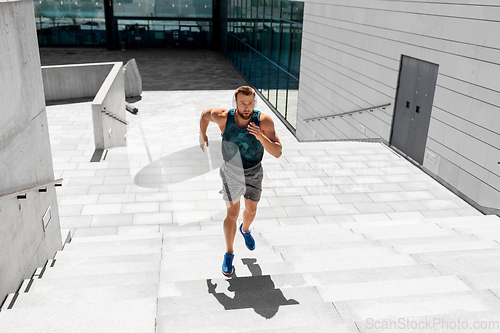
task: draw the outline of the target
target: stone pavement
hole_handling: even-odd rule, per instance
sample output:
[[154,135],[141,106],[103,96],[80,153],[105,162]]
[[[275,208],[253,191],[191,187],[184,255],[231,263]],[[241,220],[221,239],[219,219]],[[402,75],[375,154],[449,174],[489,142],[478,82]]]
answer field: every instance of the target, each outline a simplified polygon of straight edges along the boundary
[[99,62],[114,62],[121,61],[125,64],[132,58],[136,60],[142,79],[143,91],[201,90],[216,90],[233,89],[246,83],[239,74],[224,57],[221,53],[209,50],[199,49],[192,50],[186,49],[159,49],[106,51],[105,49],[83,48],[40,48],[41,66]]
[[202,152],[198,145],[198,123],[200,111],[211,106],[230,106],[232,90],[178,91],[145,91],[137,105],[140,113],[128,116],[128,147],[110,149],[102,162],[89,163],[94,151],[90,102],[47,107],[56,179],[64,178],[63,187],[57,188],[62,228],[72,230],[73,240],[48,263],[41,277],[26,281],[14,302],[14,294],[7,303],[14,307],[0,311],[0,332],[162,332],[370,332],[498,332],[500,328],[500,219],[496,216],[484,216],[417,168],[380,143],[352,142],[299,143],[265,106],[260,109],[272,116],[283,145],[283,156],[277,159],[267,154],[264,159],[264,191],[252,229],[257,248],[252,253],[246,249],[241,235],[235,235],[235,277],[226,280],[221,273],[224,242],[222,229],[225,207],[220,193],[221,183],[218,175],[220,134],[214,123],[209,126],[210,151]]
[[198,91],[144,92],[137,115],[129,115],[128,147],[109,149],[104,162],[89,163],[94,147],[89,102],[48,107],[50,133],[56,177],[64,177],[63,187],[57,189],[62,228],[72,229],[73,239],[48,265],[41,279],[35,279],[28,292],[22,290],[12,309],[0,312],[0,332],[219,332],[223,330],[238,332],[358,332],[445,331],[442,325],[494,325],[500,321],[500,243],[499,217],[482,215],[421,171],[380,143],[344,142],[318,143],[299,143],[275,117],[275,125],[285,148],[279,160],[267,154],[264,160],[264,192],[253,227],[258,248],[252,253],[246,249],[241,235],[236,236],[235,277],[226,280],[220,272],[224,246],[221,223],[225,213],[218,173],[220,135],[213,124],[209,127],[210,151],[203,154],[198,145],[198,122],[200,111],[210,106],[229,106],[231,90],[223,91]]

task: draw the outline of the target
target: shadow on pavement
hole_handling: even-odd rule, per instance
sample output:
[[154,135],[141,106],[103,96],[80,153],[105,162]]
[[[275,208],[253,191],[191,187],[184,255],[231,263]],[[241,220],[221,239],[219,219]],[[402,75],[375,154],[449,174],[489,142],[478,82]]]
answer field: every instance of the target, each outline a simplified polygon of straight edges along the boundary
[[253,308],[255,312],[266,319],[270,319],[276,315],[280,306],[300,304],[295,299],[286,299],[281,290],[276,288],[274,283],[269,275],[262,275],[262,271],[255,258],[243,258],[242,262],[247,265],[252,275],[251,277],[244,277],[238,278],[235,273],[231,278],[226,281],[230,284],[226,291],[235,293],[232,298],[223,293],[217,293],[215,290],[218,284],[214,284],[211,279],[207,279],[208,292],[213,295],[226,310],[248,309]]

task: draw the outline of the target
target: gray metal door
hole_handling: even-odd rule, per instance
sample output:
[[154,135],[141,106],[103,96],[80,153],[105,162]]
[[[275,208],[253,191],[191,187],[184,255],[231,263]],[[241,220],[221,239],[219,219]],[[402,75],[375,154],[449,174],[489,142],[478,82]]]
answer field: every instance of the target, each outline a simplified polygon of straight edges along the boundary
[[406,56],[402,56],[396,101],[393,120],[391,140],[390,144],[400,150],[419,164],[423,164],[423,161],[429,126],[438,71],[438,65]]

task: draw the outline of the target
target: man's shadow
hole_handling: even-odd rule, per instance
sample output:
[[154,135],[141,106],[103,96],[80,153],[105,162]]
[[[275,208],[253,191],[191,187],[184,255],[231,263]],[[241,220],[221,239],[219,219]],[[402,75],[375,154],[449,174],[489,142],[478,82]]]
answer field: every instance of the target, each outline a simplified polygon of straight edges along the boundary
[[256,263],[257,259],[247,258],[242,259],[243,264],[247,265],[252,275],[251,277],[244,277],[238,278],[235,274],[228,280],[229,286],[227,290],[234,293],[233,299],[224,293],[216,293],[217,284],[212,283],[212,279],[207,279],[208,292],[216,297],[220,304],[224,306],[225,310],[229,310],[253,308],[256,313],[267,319],[272,318],[278,311],[280,306],[300,304],[292,298],[287,300],[280,289],[275,289],[274,283],[269,275],[263,276],[260,266]]

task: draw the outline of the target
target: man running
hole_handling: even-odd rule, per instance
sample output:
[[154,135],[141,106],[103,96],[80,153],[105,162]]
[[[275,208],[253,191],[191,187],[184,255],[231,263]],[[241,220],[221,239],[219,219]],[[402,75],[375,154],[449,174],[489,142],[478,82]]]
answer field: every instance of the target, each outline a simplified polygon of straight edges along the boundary
[[226,246],[226,251],[223,262],[222,271],[225,276],[231,276],[234,271],[233,261],[234,255],[233,245],[237,228],[237,221],[240,210],[240,198],[243,194],[245,201],[245,208],[243,214],[243,222],[239,227],[240,233],[244,236],[246,246],[250,250],[255,250],[255,242],[249,229],[255,217],[258,203],[260,199],[262,190],[263,169],[261,165],[264,149],[269,153],[277,158],[281,156],[282,146],[275,130],[272,118],[254,109],[256,97],[254,89],[244,85],[234,92],[233,108],[229,110],[220,108],[212,108],[203,111],[200,120],[200,146],[203,152],[208,144],[207,129],[210,122],[216,123],[220,128],[222,135],[222,153],[224,161],[219,173],[223,183],[223,198],[226,202],[227,214],[223,224]]

